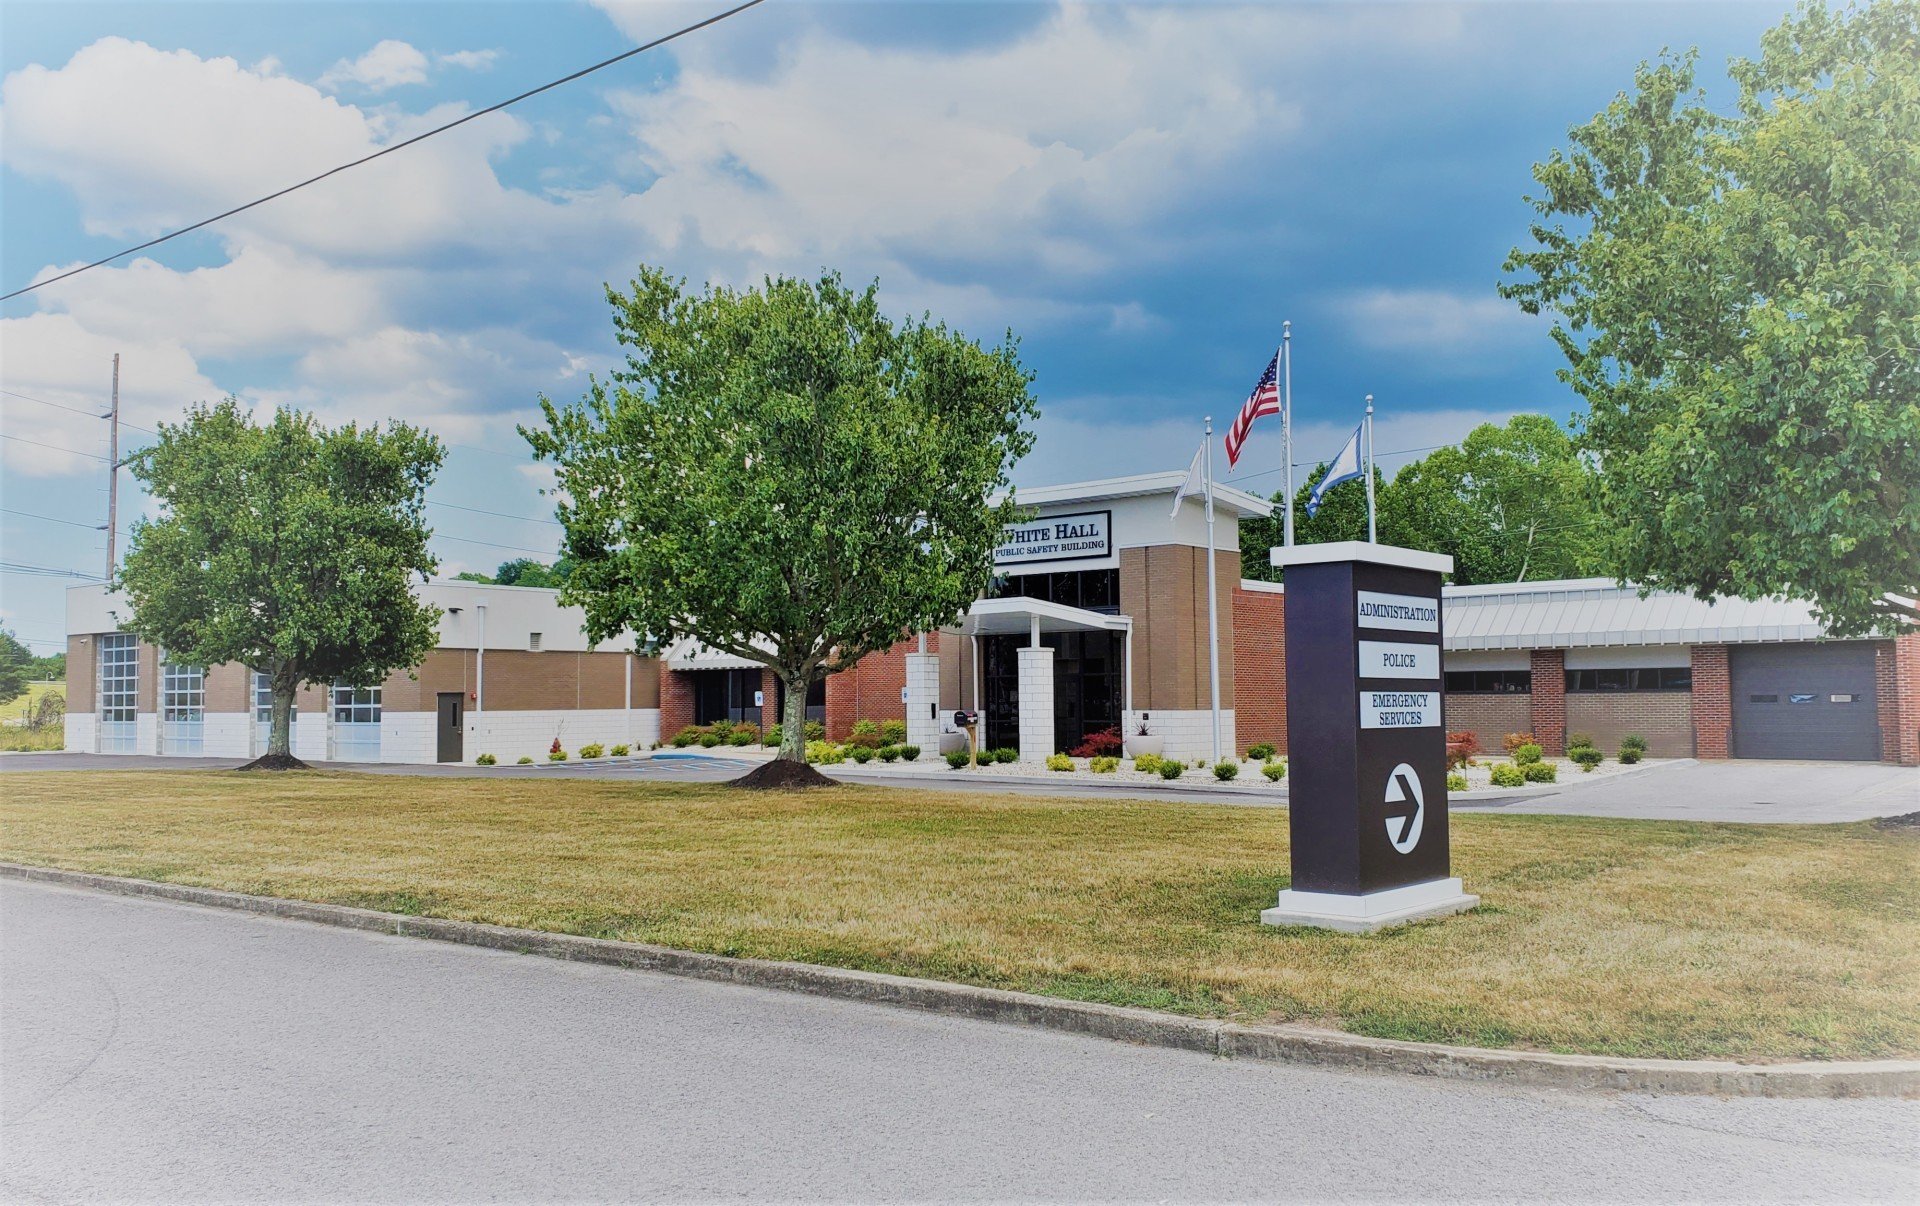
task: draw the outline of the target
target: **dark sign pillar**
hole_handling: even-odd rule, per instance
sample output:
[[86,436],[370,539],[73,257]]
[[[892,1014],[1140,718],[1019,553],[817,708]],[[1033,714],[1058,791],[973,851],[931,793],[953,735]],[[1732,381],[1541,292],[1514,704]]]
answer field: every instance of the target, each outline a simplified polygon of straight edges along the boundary
[[1358,932],[1468,909],[1478,903],[1450,873],[1441,669],[1441,578],[1453,565],[1445,555],[1356,541],[1272,549],[1271,564],[1286,567],[1284,596],[1292,881],[1261,919],[1274,925],[1308,925]]

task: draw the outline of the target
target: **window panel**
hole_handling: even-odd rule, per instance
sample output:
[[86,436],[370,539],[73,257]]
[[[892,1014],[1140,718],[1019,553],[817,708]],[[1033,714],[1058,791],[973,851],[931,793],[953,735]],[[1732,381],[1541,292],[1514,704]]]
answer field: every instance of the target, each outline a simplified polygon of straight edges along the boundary
[[99,718],[106,722],[134,722],[137,706],[138,651],[136,638],[132,634],[117,633],[101,636],[99,651]]
[[204,667],[168,664],[162,667],[162,695],[161,702],[162,720],[170,722],[202,720],[204,715],[205,693]]

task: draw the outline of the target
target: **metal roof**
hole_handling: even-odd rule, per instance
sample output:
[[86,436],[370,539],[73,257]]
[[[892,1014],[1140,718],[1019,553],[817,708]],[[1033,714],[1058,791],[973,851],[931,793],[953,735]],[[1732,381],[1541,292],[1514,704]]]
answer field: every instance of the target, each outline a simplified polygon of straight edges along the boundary
[[1815,617],[1810,603],[1776,598],[1755,600],[1725,598],[1705,601],[1680,593],[1656,592],[1641,598],[1637,586],[1620,586],[1613,579],[1591,578],[1491,585],[1451,586],[1444,588],[1444,648],[1457,651],[1610,646],[1784,642],[1822,639],[1829,634]]
[[[1021,505],[1044,506],[1077,502],[1089,502],[1172,493],[1182,485],[1188,475],[1186,469],[1064,484],[1014,489],[1014,496]],[[1265,517],[1272,513],[1275,505],[1269,500],[1216,480],[1213,484],[1216,505],[1241,517]],[[1002,495],[995,495],[992,500],[997,502]]]

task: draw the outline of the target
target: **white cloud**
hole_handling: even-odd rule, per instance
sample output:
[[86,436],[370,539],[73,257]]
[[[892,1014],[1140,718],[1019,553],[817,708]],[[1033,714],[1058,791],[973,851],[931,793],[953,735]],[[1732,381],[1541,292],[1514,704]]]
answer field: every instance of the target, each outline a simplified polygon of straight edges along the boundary
[[440,54],[436,55],[436,62],[465,70],[486,71],[491,69],[499,57],[501,52],[493,49],[466,50]]
[[1336,307],[1359,345],[1378,350],[1436,354],[1448,357],[1464,357],[1482,354],[1541,337],[1546,323],[1519,310],[1518,306],[1493,294],[1491,287],[1484,296],[1434,288],[1375,288],[1337,299]]
[[355,60],[341,59],[316,81],[321,87],[332,91],[351,85],[376,93],[400,86],[425,83],[429,64],[425,54],[405,41],[387,39],[379,42]]

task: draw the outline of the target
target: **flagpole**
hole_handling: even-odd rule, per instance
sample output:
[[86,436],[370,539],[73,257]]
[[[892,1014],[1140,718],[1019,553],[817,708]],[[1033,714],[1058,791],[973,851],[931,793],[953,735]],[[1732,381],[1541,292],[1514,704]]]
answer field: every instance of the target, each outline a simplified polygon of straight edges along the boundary
[[1203,464],[1208,542],[1207,575],[1208,624],[1212,760],[1217,765],[1221,760],[1221,739],[1217,589],[1214,495],[1211,454],[1213,428],[1210,415],[1205,420],[1205,437],[1203,446],[1206,450]]
[[1282,398],[1284,482],[1285,509],[1283,524],[1283,545],[1291,547],[1294,543],[1294,490],[1292,468],[1290,358],[1290,319],[1283,322],[1283,337],[1279,353],[1283,375]]
[[1365,446],[1366,450],[1365,469],[1368,515],[1368,543],[1377,544],[1374,474],[1373,462],[1374,454],[1374,443],[1373,396],[1369,393],[1366,397],[1365,433]]

